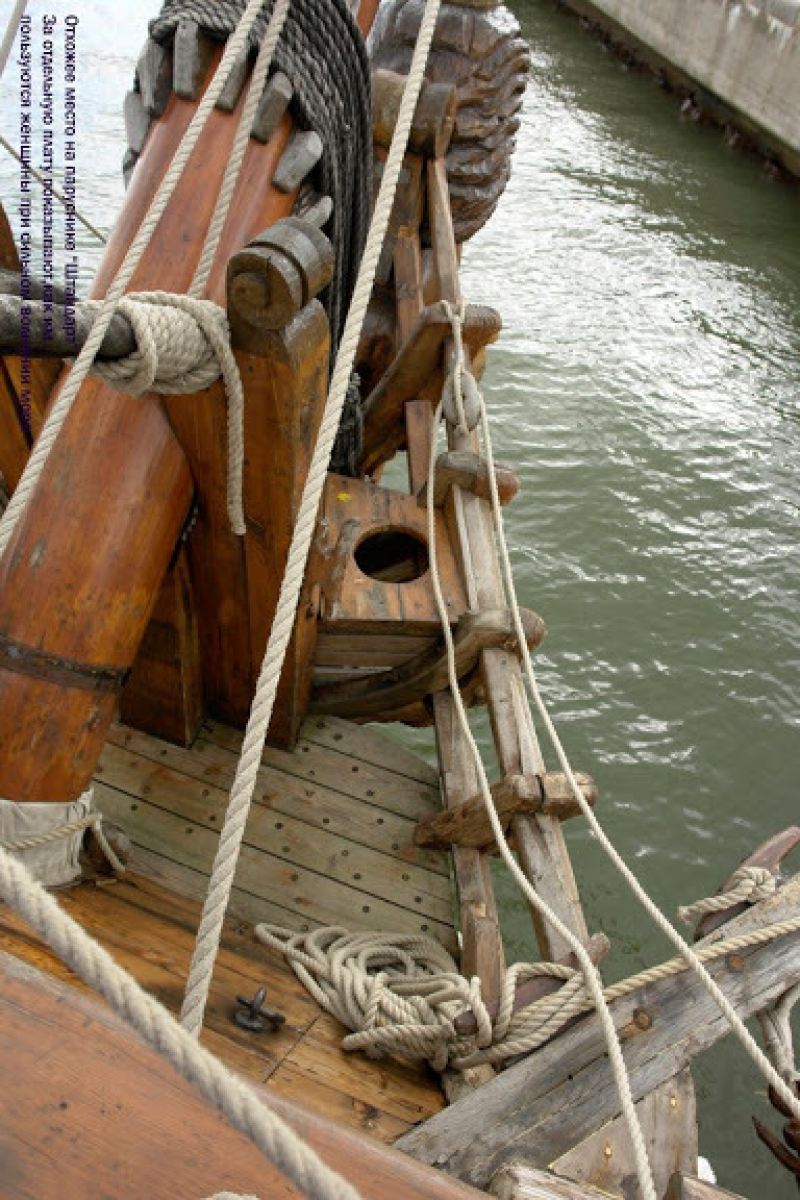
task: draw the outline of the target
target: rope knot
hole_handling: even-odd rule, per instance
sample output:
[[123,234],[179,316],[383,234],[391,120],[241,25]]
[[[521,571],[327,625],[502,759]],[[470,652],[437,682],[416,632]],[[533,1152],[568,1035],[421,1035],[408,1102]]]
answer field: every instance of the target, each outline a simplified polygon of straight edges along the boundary
[[743,865],[735,871],[731,877],[731,885],[725,892],[699,900],[692,904],[678,908],[678,916],[685,924],[691,924],[707,914],[724,911],[741,903],[755,904],[773,895],[777,887],[777,878],[768,868],[749,865]]
[[223,308],[209,300],[156,291],[126,294],[118,301],[117,309],[130,322],[136,341],[137,349],[123,359],[107,362],[94,361],[93,371],[114,387],[136,397],[152,390],[166,394],[185,394],[208,388],[222,374],[217,349],[221,343],[228,347],[229,335],[227,316]]
[[117,390],[136,396],[152,391],[164,394],[192,394],[208,388],[222,375],[227,397],[228,471],[228,514],[233,532],[241,536],[245,531],[242,493],[244,454],[244,391],[238,366],[231,346],[227,314],[219,304],[193,296],[154,291],[125,294],[117,303],[117,310],[129,320],[135,336],[137,349],[125,358],[110,362],[93,361],[92,372]]

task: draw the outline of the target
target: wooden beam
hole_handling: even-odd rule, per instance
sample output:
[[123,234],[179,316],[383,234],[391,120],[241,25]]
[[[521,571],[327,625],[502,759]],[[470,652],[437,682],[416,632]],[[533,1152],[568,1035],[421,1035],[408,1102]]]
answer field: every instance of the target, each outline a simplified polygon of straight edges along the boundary
[[[95,998],[5,954],[0,954],[0,1044],[4,1066],[4,1109],[0,1200],[83,1200],[90,1194],[116,1200],[147,1196],[148,1200],[173,1200],[177,1193],[200,1197],[221,1191],[246,1192],[276,1200],[296,1200],[298,1193],[249,1140],[235,1130],[158,1056]],[[465,1185],[311,1111],[308,1107],[252,1081],[254,1091],[336,1170],[348,1178],[364,1200],[479,1200],[479,1194]]]
[[[565,775],[559,772],[545,772],[543,776],[529,775],[511,775],[491,788],[496,811],[504,830],[508,828],[515,814],[543,812],[563,820],[579,814],[580,810]],[[426,818],[417,825],[414,837],[416,845],[445,849],[453,845],[471,846],[486,850],[495,850],[494,837],[481,793],[460,805]],[[576,777],[586,800],[592,807],[597,802],[597,788],[592,779],[584,773],[578,773]]]
[[[468,1096],[400,1139],[397,1144],[404,1152],[439,1166],[473,1184],[484,1187],[503,1165],[522,1156],[535,1165],[546,1165],[621,1113],[599,1019],[589,1014],[579,1023],[482,1088],[479,1096]],[[634,1100],[639,1100],[687,1066],[693,1057],[728,1033],[728,1023],[698,979],[687,971],[645,987],[611,1005],[612,1019],[621,1036]],[[707,967],[743,1020],[765,1007],[800,979],[800,932],[742,951],[732,961],[722,957]],[[796,916],[800,910],[800,876],[795,876],[769,899],[754,906],[706,940],[701,946]]]
[[[250,434],[245,476],[245,507],[247,515],[245,554],[252,682],[254,688],[267,644],[290,543],[327,394],[330,347],[329,323],[320,302],[312,299],[286,329],[270,337],[264,356],[237,354],[247,399],[246,424]],[[285,659],[269,731],[270,743],[289,747],[293,745],[310,697],[312,662],[318,624],[317,604],[313,601],[314,577],[307,574],[297,611],[294,635]]]
[[[466,977],[478,976],[481,981],[483,999],[490,1004],[498,1004],[505,965],[505,959],[488,858],[471,848],[453,847],[453,860],[459,901],[460,927],[462,938],[461,970]],[[445,802],[448,806],[460,802],[465,794],[473,794],[478,785],[474,762],[456,714],[454,703],[449,691],[442,691],[433,696],[433,705],[440,772]]]
[[[697,1170],[698,1140],[696,1102],[691,1070],[687,1067],[637,1102],[636,1108],[657,1195],[663,1197],[673,1173],[680,1170],[693,1172]],[[637,1174],[630,1135],[625,1117],[619,1117],[602,1127],[548,1166],[559,1175],[599,1188],[612,1195],[623,1194]]]
[[499,1200],[611,1200],[609,1192],[575,1181],[559,1177],[551,1172],[534,1168],[523,1162],[513,1162],[499,1171],[492,1181],[488,1192]]
[[[432,376],[443,378],[443,348],[452,328],[443,304],[439,302],[424,308],[415,328],[387,371],[364,403],[364,443],[359,470],[368,475],[393,456],[403,444],[405,436],[404,404],[418,395],[426,385],[436,387],[431,381]],[[495,310],[482,306],[468,305],[465,313],[464,339],[469,352],[473,354],[496,339],[502,326]]]
[[191,745],[197,735],[203,720],[203,694],[198,625],[194,593],[185,546],[181,547],[163,583],[130,675],[120,697],[120,715],[122,720],[135,728],[183,746]]
[[[313,692],[311,710],[349,718],[363,718],[380,715],[387,720],[387,715],[447,687],[448,675],[448,662],[443,640],[439,639],[431,649],[426,649],[403,664],[386,671],[341,682],[318,685]],[[486,610],[478,614],[467,612],[460,617],[454,631],[454,644],[457,674],[460,678],[473,670],[484,647],[510,643],[515,640],[515,627],[509,610]],[[544,624],[536,614],[526,610],[523,617],[529,647],[533,648],[540,643],[544,635]]]
[[679,1172],[672,1177],[664,1200],[744,1200],[741,1196],[730,1191],[701,1180],[695,1176]]

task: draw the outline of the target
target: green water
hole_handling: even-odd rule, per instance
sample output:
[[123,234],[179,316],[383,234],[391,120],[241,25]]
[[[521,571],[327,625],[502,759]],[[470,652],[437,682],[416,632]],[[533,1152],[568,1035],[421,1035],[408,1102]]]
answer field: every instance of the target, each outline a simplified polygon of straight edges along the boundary
[[[575,764],[598,778],[602,821],[656,900],[671,914],[677,904],[707,894],[756,843],[798,818],[794,779],[800,762],[800,559],[797,552],[798,465],[800,461],[800,196],[765,179],[758,163],[726,150],[716,132],[681,124],[676,105],[649,80],[627,72],[549,0],[514,5],[534,55],[511,184],[492,223],[465,250],[466,296],[498,307],[506,324],[485,378],[499,456],[518,464],[523,492],[506,513],[522,602],[544,615],[550,632],[538,660],[542,683]],[[100,226],[109,228],[120,202],[121,101],[149,18],[159,5],[114,5],[114,37],[108,40],[109,3],[86,0],[80,4],[81,192],[77,203]],[[795,1197],[795,1186],[756,1143],[748,1115],[768,1112],[759,1080],[737,1047],[725,1044],[701,1060],[697,1069],[702,1147],[724,1183],[753,1200]],[[615,946],[606,971],[610,979],[666,957],[668,948],[654,935],[577,821],[567,831],[591,929],[605,929]],[[497,879],[512,958],[534,955],[529,921],[511,886]],[[97,260],[97,247],[81,234],[81,276],[88,283]],[[5,80],[0,97],[4,133],[15,118],[14,90]],[[71,11],[65,0],[31,0],[31,14]],[[17,169],[1,161],[0,189],[13,196]]]
[[[799,818],[795,776],[800,758],[800,562],[797,533],[800,455],[800,195],[766,180],[759,163],[726,150],[717,132],[681,123],[676,104],[647,79],[627,72],[569,17],[545,0],[514,4],[534,58],[511,184],[495,218],[464,252],[467,297],[495,305],[504,315],[504,331],[485,378],[498,455],[519,465],[522,496],[506,510],[521,600],[544,616],[550,632],[538,659],[541,681],[574,763],[598,778],[603,824],[656,900],[672,915],[677,903],[709,893],[758,841]],[[753,1199],[796,1196],[795,1185],[756,1142],[748,1116],[769,1111],[758,1079],[738,1048],[726,1043],[700,1060],[697,1071],[702,1147],[725,1184]],[[567,832],[591,929],[605,929],[615,946],[606,974],[613,979],[668,954],[577,822]],[[532,954],[529,916],[509,885],[500,883],[505,926],[514,956]]]

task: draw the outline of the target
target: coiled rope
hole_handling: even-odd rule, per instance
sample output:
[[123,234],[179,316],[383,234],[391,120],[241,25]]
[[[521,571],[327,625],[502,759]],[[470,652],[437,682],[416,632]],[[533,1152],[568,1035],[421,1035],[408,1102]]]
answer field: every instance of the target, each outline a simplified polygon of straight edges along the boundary
[[[353,1033],[342,1040],[343,1050],[360,1050],[372,1057],[392,1056],[404,1060],[426,1060],[439,1072],[449,1066],[459,1071],[484,1063],[498,1065],[517,1055],[530,1053],[557,1035],[569,1022],[595,1008],[581,970],[557,963],[516,963],[505,972],[494,1021],[482,999],[479,978],[464,978],[447,952],[435,940],[416,935],[348,931],[340,927],[324,927],[304,935],[269,923],[255,926],[257,939],[284,957],[317,1003]],[[712,943],[696,952],[705,964],[800,931],[800,915]],[[676,957],[606,987],[602,996],[608,1005],[647,986],[691,970],[684,958]],[[791,1034],[787,1034],[789,1014],[797,996],[791,993],[768,1012],[782,1075],[793,1070]],[[564,981],[563,987],[514,1013],[515,994],[520,983],[540,976]],[[454,1019],[470,1008],[476,1018],[477,1032],[470,1037],[457,1032]]]

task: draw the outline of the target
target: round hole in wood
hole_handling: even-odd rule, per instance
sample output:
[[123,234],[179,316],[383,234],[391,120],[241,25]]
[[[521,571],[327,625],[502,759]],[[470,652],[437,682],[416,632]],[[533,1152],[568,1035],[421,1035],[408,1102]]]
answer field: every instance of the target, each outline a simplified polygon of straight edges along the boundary
[[410,582],[419,578],[427,571],[429,564],[427,546],[420,536],[405,529],[389,528],[368,533],[357,546],[354,557],[356,564],[363,574],[382,582],[393,583]]

